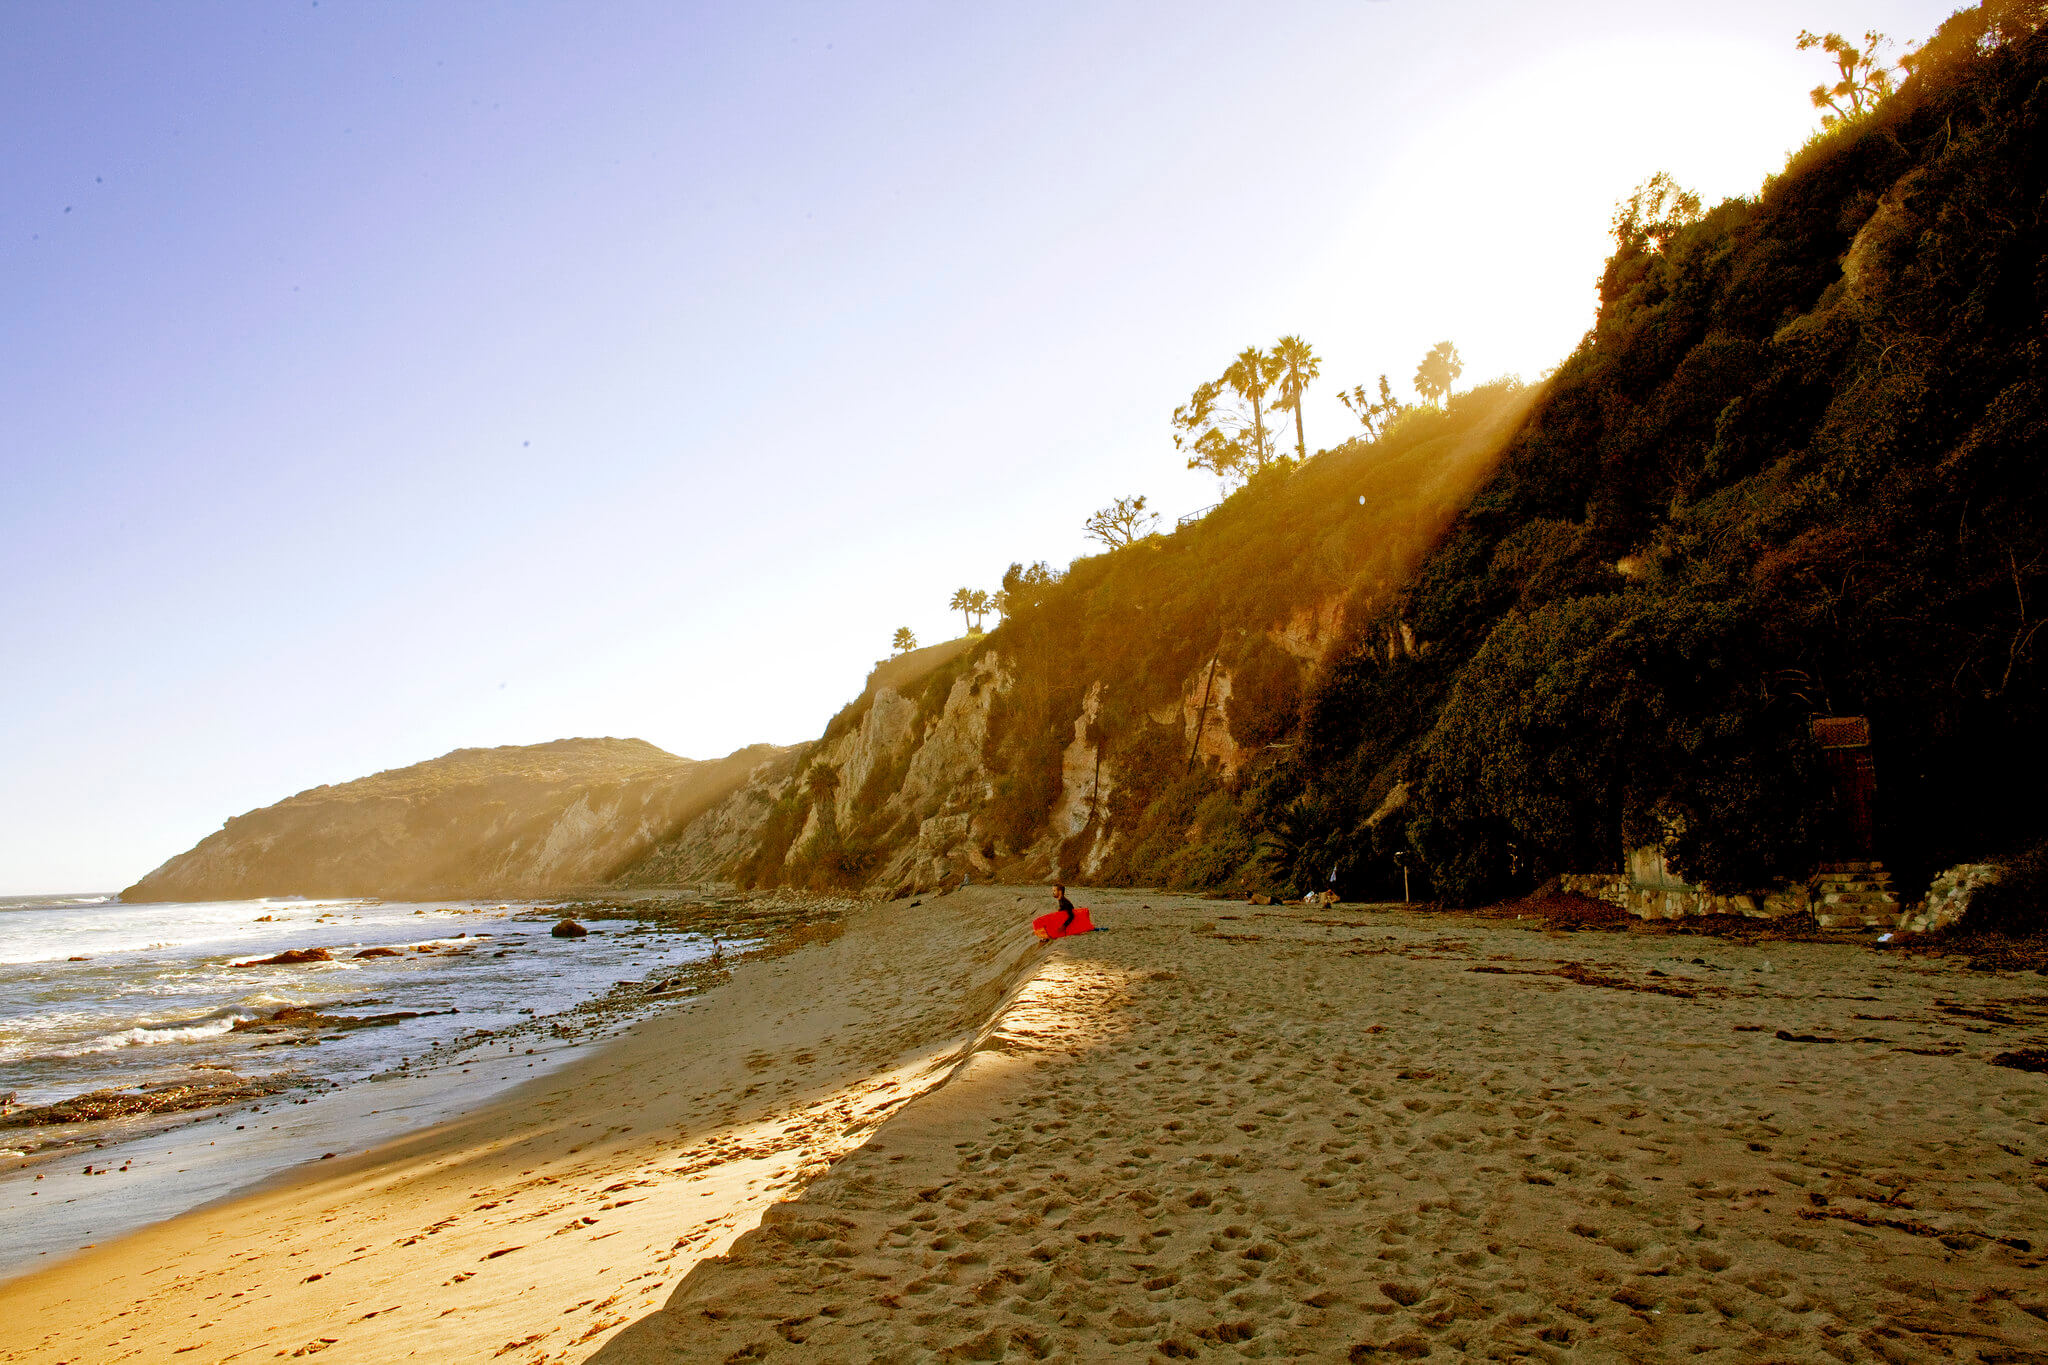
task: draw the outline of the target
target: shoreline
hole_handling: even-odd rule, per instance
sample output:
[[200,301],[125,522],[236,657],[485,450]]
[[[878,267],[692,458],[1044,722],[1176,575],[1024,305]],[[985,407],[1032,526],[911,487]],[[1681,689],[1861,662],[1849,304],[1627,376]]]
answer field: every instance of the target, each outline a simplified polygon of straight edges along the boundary
[[534,1360],[585,1354],[658,1301],[658,1291],[696,1261],[719,1252],[770,1203],[866,1138],[884,1117],[947,1076],[1036,946],[1005,894],[999,907],[960,897],[848,908],[842,933],[795,931],[735,964],[720,989],[643,1019],[555,1069],[443,1121],[357,1153],[306,1162],[259,1185],[0,1284],[8,1320],[35,1325],[0,1345],[0,1361],[248,1359],[336,1350],[335,1359]]
[[[168,1103],[159,1109],[0,1131],[0,1147],[18,1133],[26,1148],[6,1157],[0,1179],[0,1213],[12,1216],[1,1283],[60,1264],[70,1254],[259,1187],[274,1174],[337,1153],[361,1151],[476,1110],[519,1082],[545,1076],[602,1043],[630,1022],[717,988],[735,963],[826,930],[844,911],[829,898],[688,895],[677,890],[629,902],[535,903],[511,918],[541,924],[579,915],[608,927],[593,931],[629,941],[645,934],[707,942],[723,933],[734,951],[724,958],[692,956],[647,968],[552,1013],[472,1030],[431,1043],[418,1057],[347,1079],[299,1068],[250,1078],[203,1063],[191,1074],[202,1090],[216,1084],[225,1098],[211,1103]],[[59,1108],[99,1099],[134,1102],[137,1091],[95,1090],[56,1102]]]
[[1873,951],[1862,938],[1733,940],[1384,907],[1265,907],[1149,892],[1086,892],[1106,933],[1040,946],[1027,934],[1036,888],[982,887],[849,910],[841,935],[740,964],[720,992],[664,1013],[477,1112],[148,1230],[0,1288],[0,1306],[37,1330],[0,1347],[0,1361],[244,1360],[332,1352],[330,1359],[542,1362],[966,1357],[1077,1359],[1278,1355],[1366,1359],[1468,1354],[1678,1356],[1721,1349],[1812,1361],[1974,1350],[2048,1351],[2048,1305],[2034,1287],[2048,1260],[2046,1077],[1999,1064],[2000,1050],[2048,1041],[2048,1001],[2034,978]]

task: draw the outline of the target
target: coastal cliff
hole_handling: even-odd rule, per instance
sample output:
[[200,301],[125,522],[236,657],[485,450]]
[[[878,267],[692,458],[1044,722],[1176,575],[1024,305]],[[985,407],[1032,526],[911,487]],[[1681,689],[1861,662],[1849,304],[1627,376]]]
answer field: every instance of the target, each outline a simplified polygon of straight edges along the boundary
[[[1445,411],[1419,410],[1380,442],[1355,442],[1259,476],[1195,523],[1055,570],[1017,565],[1004,583],[1009,616],[997,630],[906,653],[878,666],[864,690],[811,742],[766,765],[624,875],[632,885],[712,880],[902,895],[973,881],[1059,877],[1130,884],[1217,885],[1236,875],[1257,852],[1240,800],[1286,756],[1320,665],[1357,620],[1379,620],[1390,598],[1485,479],[1533,394],[1510,380],[1459,394]],[[1414,648],[1395,624],[1387,649]]]
[[904,659],[794,759],[684,831],[661,856],[759,883],[904,894],[973,877],[1067,877],[1113,884],[1401,895],[1413,873],[1417,893],[1468,903],[1519,893],[1559,875],[1617,870],[1623,849],[1655,844],[1671,870],[1716,894],[1761,894],[1809,875],[1840,840],[1814,720],[1853,715],[1875,735],[1877,852],[1911,898],[1939,869],[2039,845],[2048,815],[2037,776],[2048,756],[2048,695],[2038,603],[2048,570],[2048,488],[2039,458],[2048,424],[2048,234],[2040,169],[2048,159],[2048,42],[2038,5],[1960,10],[1916,54],[1910,77],[1866,115],[1820,132],[1754,195],[1705,207],[1660,175],[1619,206],[1593,328],[1537,386],[1499,380],[1401,414],[1374,438],[1266,467],[1199,520],[1057,569],[1013,566],[996,631]]
[[223,828],[158,868],[121,894],[129,901],[206,900],[278,896],[468,897],[541,895],[606,884],[785,751],[762,744],[710,761],[679,758],[638,739],[598,738],[452,752],[440,758],[333,786],[321,786],[227,821]]
[[[1108,884],[1404,895],[1473,902],[1524,892],[1556,876],[1616,871],[1624,849],[1655,844],[1670,871],[1714,894],[1765,894],[1829,858],[1834,817],[1813,721],[1852,715],[1868,724],[1882,778],[1872,837],[1909,898],[1940,869],[2038,845],[2048,824],[2048,673],[2042,666],[2039,598],[2048,570],[2048,483],[2039,457],[2048,428],[2048,237],[2040,169],[2048,159],[2048,50],[2038,5],[1961,10],[1917,53],[1911,76],[1869,113],[1819,133],[1753,196],[1706,207],[1659,175],[1618,208],[1593,328],[1539,384],[1499,379],[1393,415],[1383,427],[1305,460],[1274,459],[1202,516],[1069,565],[1012,565],[996,630],[889,659],[815,742],[731,759],[716,781],[669,770],[550,786],[529,805],[317,791],[236,822],[129,893],[181,895],[702,882],[903,895],[980,879],[1070,878]],[[401,882],[356,871],[417,844],[439,851]]]

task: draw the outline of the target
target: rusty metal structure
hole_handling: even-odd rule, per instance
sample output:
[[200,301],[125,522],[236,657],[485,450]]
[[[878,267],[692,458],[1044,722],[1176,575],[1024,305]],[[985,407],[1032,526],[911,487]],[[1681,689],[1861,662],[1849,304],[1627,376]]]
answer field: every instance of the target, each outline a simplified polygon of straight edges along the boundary
[[1870,722],[1866,716],[1815,716],[1811,722],[1811,735],[1822,752],[1832,791],[1831,814],[1823,835],[1822,860],[1812,883],[1813,912],[1824,926],[1886,925],[1896,921],[1900,905],[1889,874],[1877,857],[1877,781]]
[[1872,861],[1876,852],[1876,773],[1869,720],[1863,716],[1816,716],[1811,721],[1811,735],[1822,751],[1834,797],[1835,815],[1822,854],[1829,861]]

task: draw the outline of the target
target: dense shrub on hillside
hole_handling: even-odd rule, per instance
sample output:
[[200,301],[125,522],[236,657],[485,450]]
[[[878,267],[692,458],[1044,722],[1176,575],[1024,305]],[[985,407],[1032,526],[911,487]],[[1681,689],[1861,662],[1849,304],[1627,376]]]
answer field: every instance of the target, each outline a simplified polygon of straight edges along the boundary
[[1761,687],[1759,655],[1749,621],[1730,603],[1674,601],[1648,590],[1565,598],[1501,620],[1460,677],[1419,752],[1418,847],[1445,890],[1467,900],[1559,873],[1611,865],[1622,846],[1669,840],[1678,870],[1716,885],[1764,886],[1784,869],[1811,864],[1825,791],[1807,738],[1804,709],[1779,703]]
[[1386,852],[1362,826],[1366,792],[1400,775],[1415,786],[1404,828],[1446,895],[1487,896],[1558,870],[1615,866],[1623,843],[1669,836],[1680,869],[1716,888],[1755,889],[1811,868],[1825,810],[1805,723],[1818,712],[1870,714],[1878,746],[1882,854],[1911,880],[2045,828],[2048,804],[2035,777],[2048,750],[2035,632],[2047,563],[2044,372],[2048,286],[2043,167],[2048,167],[2048,41],[2032,33],[2039,6],[2007,6],[1998,33],[1980,10],[1959,15],[1926,50],[1916,75],[1874,114],[1817,138],[1755,201],[1731,201],[1657,239],[1623,239],[1602,280],[1600,320],[1510,441],[1501,465],[1413,579],[1395,609],[1428,646],[1422,658],[1387,658],[1370,636],[1355,641],[1305,703],[1306,794],[1347,828],[1337,841],[1362,861]]

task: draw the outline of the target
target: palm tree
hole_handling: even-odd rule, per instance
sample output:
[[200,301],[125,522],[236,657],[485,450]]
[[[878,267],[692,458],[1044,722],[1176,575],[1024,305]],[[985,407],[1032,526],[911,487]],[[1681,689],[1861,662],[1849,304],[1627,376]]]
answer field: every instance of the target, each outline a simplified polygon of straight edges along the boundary
[[1271,353],[1279,371],[1280,396],[1274,405],[1277,410],[1293,410],[1297,430],[1297,457],[1304,461],[1307,457],[1302,417],[1302,396],[1307,386],[1319,376],[1320,361],[1309,345],[1297,335],[1288,335],[1279,339]]
[[1454,381],[1462,372],[1462,362],[1452,342],[1444,341],[1433,347],[1418,366],[1414,382],[1417,391],[1426,399],[1440,407],[1445,406]]
[[970,632],[973,624],[969,618],[973,608],[973,590],[962,586],[953,595],[948,604],[948,610],[961,610],[963,614],[963,626]]
[[906,653],[917,648],[916,637],[908,626],[901,626],[896,629],[892,642],[892,648],[899,653]]
[[974,616],[973,631],[980,633],[982,619],[991,608],[991,597],[986,591],[977,589],[969,593],[967,611]]
[[1248,346],[1223,373],[1221,381],[1250,404],[1253,417],[1254,439],[1250,454],[1255,468],[1263,468],[1272,457],[1270,442],[1263,424],[1264,399],[1280,374],[1280,366],[1275,354]]

